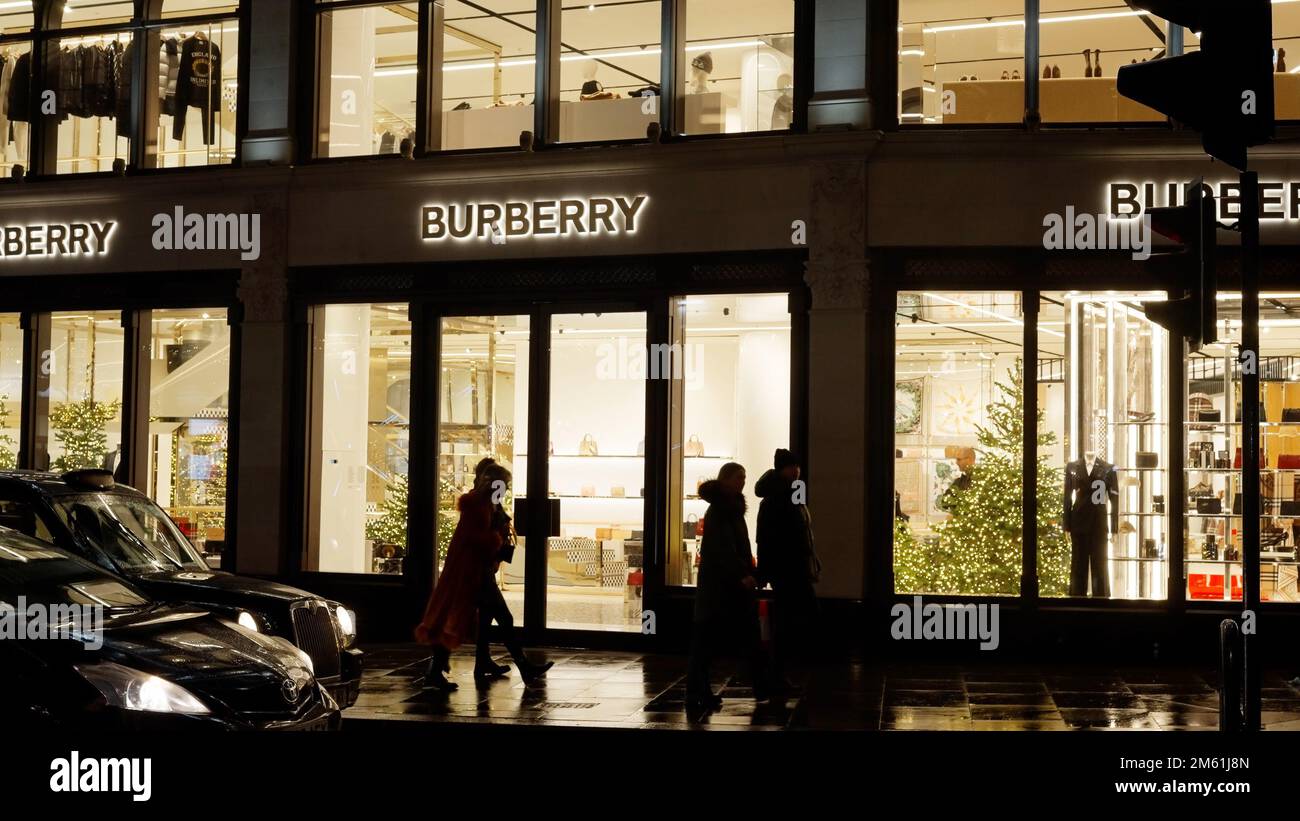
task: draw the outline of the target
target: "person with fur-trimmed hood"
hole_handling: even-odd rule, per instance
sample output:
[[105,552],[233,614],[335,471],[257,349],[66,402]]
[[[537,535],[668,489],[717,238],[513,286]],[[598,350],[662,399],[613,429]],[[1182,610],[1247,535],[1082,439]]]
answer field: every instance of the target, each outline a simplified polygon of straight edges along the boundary
[[733,648],[748,659],[755,701],[767,700],[766,662],[760,639],[757,605],[755,567],[745,518],[746,504],[743,492],[746,480],[745,468],[738,463],[726,463],[720,470],[717,479],[704,482],[698,492],[709,505],[703,521],[698,582],[695,601],[693,634],[687,688],[687,709],[695,712],[713,710],[721,707],[721,699],[711,691],[710,669],[713,656]]

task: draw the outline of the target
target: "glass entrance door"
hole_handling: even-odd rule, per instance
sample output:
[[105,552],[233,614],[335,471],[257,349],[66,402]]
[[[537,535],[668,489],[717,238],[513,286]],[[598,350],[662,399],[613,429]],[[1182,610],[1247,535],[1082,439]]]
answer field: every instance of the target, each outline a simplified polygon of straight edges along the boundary
[[546,557],[546,622],[547,628],[640,632],[643,579],[645,491],[646,380],[652,367],[646,342],[647,321],[645,312],[558,313],[550,317],[549,431],[548,460],[549,496],[559,504],[558,529],[553,524]]
[[[513,480],[503,506],[514,515],[514,499],[527,497],[527,454],[529,381],[530,319],[527,315],[442,317],[440,330],[439,433],[437,488],[437,561],[440,569],[458,521],[457,500],[473,487],[475,466],[489,456],[512,472]],[[517,625],[524,625],[524,600],[527,545],[523,527],[518,527],[517,546],[511,562],[502,562],[496,578]]]

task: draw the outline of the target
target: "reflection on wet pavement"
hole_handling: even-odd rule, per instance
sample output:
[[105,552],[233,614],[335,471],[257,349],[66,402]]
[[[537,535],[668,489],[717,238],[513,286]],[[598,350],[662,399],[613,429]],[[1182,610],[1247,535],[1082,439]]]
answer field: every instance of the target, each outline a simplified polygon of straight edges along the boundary
[[[536,651],[556,664],[545,678],[529,688],[515,675],[482,685],[472,679],[473,655],[455,654],[452,677],[461,688],[448,694],[421,689],[428,653],[421,647],[407,645],[369,648],[361,696],[345,714],[347,719],[672,729],[985,730],[1216,730],[1218,702],[1214,672],[1184,668],[1114,668],[940,665],[877,665],[848,661],[821,665],[790,678],[795,686],[785,699],[755,705],[748,684],[730,666],[718,663],[713,688],[723,697],[722,708],[704,717],[687,714],[685,702],[685,656],[580,650]],[[1300,730],[1300,687],[1293,686],[1297,670],[1266,673],[1262,693],[1265,730]]]

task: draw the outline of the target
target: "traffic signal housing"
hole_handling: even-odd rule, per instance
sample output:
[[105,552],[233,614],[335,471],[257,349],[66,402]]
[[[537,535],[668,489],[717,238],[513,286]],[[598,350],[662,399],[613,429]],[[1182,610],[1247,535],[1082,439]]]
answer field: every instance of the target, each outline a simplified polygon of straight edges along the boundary
[[1246,171],[1248,147],[1267,143],[1274,134],[1274,78],[1271,1],[1267,0],[1129,0],[1131,5],[1189,29],[1200,36],[1200,51],[1120,67],[1117,77],[1118,93],[1165,114],[1177,122],[1201,133],[1205,152],[1239,170]]
[[1217,341],[1217,284],[1216,261],[1218,228],[1213,197],[1208,195],[1203,180],[1199,179],[1187,185],[1183,205],[1148,209],[1144,216],[1150,220],[1150,230],[1180,244],[1180,249],[1153,255],[1154,258],[1173,265],[1185,295],[1165,302],[1147,302],[1144,307],[1147,318],[1176,334],[1184,336],[1193,350]]

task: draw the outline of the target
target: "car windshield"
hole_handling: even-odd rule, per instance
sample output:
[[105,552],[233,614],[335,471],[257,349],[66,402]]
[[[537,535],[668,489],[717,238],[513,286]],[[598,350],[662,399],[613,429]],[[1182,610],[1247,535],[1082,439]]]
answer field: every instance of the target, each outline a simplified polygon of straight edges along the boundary
[[101,605],[110,610],[133,609],[145,606],[149,603],[134,590],[95,566],[52,547],[40,546],[33,542],[6,539],[0,541],[0,607],[18,608],[20,603],[50,605]]
[[131,571],[176,570],[208,571],[207,566],[194,548],[165,513],[148,499],[116,493],[97,493],[54,497],[54,504],[60,516],[70,529],[102,551],[122,569]]

